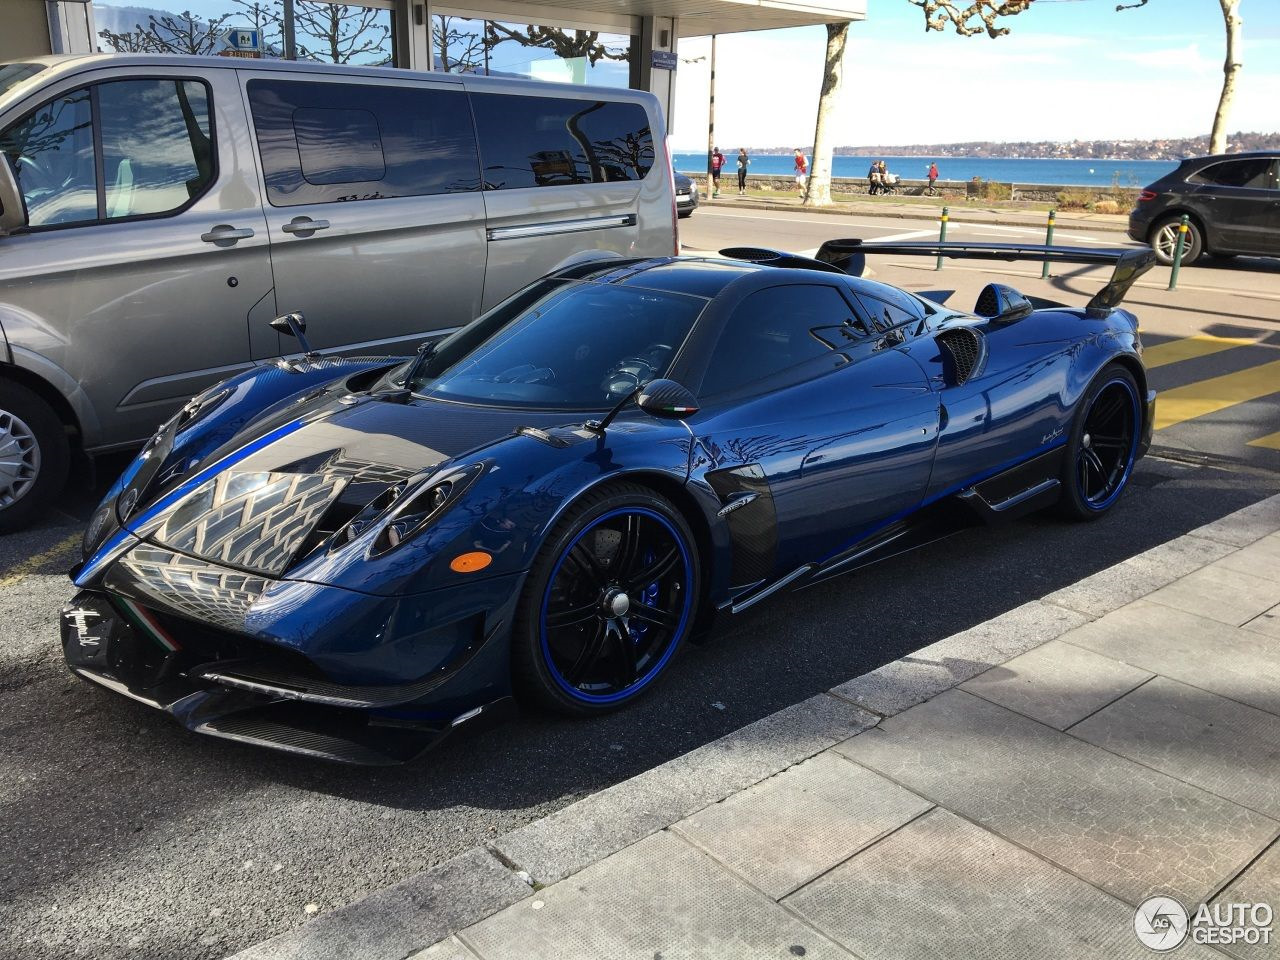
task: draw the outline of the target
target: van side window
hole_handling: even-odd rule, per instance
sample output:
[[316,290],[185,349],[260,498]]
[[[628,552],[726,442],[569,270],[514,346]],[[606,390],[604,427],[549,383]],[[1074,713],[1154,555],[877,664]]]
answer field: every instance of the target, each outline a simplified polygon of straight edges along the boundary
[[26,203],[30,226],[36,227],[97,220],[98,200],[90,95],[88,88],[67,94],[36,109],[0,135],[0,149],[9,160]]
[[422,87],[253,79],[247,86],[269,203],[279,206],[466,192],[479,190],[478,156],[467,97],[463,91]]
[[1210,165],[1188,178],[1192,182],[1235,187],[1274,188],[1273,160],[1263,157],[1226,161]]
[[102,164],[105,192],[105,216],[110,219],[171,212],[181,208],[203,192],[214,180],[214,160],[208,91],[202,82],[142,79],[102,83],[98,88],[98,106],[102,148]]
[[500,94],[474,93],[471,98],[475,114],[486,190],[508,189],[622,181],[643,179],[656,162],[654,142],[645,108],[638,103]]
[[[0,148],[11,160],[28,209],[28,226],[36,227],[93,222],[117,218],[167,214],[183,208],[207,189],[215,175],[209,92],[204,83],[189,80],[143,79],[104,82],[63,96],[40,107],[0,135]],[[101,154],[95,152],[95,119]]]

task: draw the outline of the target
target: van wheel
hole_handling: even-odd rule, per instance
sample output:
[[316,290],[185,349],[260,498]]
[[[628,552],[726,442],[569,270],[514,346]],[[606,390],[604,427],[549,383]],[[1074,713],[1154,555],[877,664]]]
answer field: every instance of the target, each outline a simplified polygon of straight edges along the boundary
[[0,533],[22,528],[43,511],[62,489],[67,477],[70,451],[67,436],[61,421],[51,408],[35,393],[12,381],[0,380]]

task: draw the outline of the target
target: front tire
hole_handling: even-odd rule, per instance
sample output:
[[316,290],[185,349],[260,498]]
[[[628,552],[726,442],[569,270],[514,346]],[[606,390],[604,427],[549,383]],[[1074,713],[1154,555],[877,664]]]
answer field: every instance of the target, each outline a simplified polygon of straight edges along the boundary
[[559,713],[581,716],[612,711],[642,694],[663,672],[693,627],[700,570],[692,533],[683,518],[668,500],[651,490],[635,484],[617,484],[589,493],[573,504],[548,537],[531,568],[515,614],[512,644],[513,682],[520,699]]
[[51,408],[36,394],[22,385],[6,380],[0,380],[0,534],[24,527],[46,509],[65,484],[69,467],[70,451],[66,432],[61,421]]
[[1087,521],[1097,519],[1110,511],[1128,482],[1136,459],[1142,428],[1142,407],[1135,378],[1128,370],[1117,364],[1110,364],[1102,370],[1090,385],[1078,403],[1060,479],[1063,492],[1059,505],[1060,512],[1070,519]]
[[[1173,262],[1181,219],[1181,215],[1164,218],[1156,223],[1150,234],[1150,243],[1159,263],[1166,266],[1171,266]],[[1182,265],[1193,264],[1205,250],[1202,233],[1194,220],[1188,219],[1188,230],[1184,244],[1182,259]]]

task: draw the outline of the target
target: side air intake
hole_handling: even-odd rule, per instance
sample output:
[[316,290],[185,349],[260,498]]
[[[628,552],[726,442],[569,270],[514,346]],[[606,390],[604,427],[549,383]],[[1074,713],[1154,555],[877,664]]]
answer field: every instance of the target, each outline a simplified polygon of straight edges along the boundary
[[964,326],[943,331],[935,338],[941,350],[944,374],[947,383],[953,386],[959,386],[968,381],[977,369],[982,357],[984,344],[981,335],[973,329]]

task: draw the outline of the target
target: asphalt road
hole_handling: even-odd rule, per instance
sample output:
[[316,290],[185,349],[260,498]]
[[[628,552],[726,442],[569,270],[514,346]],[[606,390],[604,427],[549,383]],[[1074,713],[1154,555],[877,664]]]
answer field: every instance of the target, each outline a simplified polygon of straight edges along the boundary
[[[62,572],[74,558],[81,519],[95,496],[88,483],[40,528],[0,539],[0,782],[0,957],[216,958],[306,921],[310,908],[332,909],[799,700],[1133,555],[1280,489],[1280,451],[1250,442],[1280,431],[1280,402],[1274,393],[1189,419],[1159,432],[1157,454],[1138,465],[1131,488],[1105,521],[1080,526],[1041,516],[1000,528],[976,530],[820,587],[775,599],[719,626],[708,643],[685,651],[653,694],[621,713],[585,723],[531,715],[451,744],[416,766],[386,770],[347,769],[281,756],[187,734],[150,711],[74,680],[61,664],[55,617],[71,589]],[[1162,390],[1185,388],[1265,365],[1280,354],[1280,266],[1265,263],[1261,272],[1232,268],[1189,268],[1176,294],[1163,292],[1163,275],[1136,293],[1149,343],[1175,344],[1151,376]],[[703,249],[749,241],[810,249],[832,234],[832,219],[785,215],[746,217],[707,208],[681,224],[686,244]],[[957,302],[970,303],[993,271],[904,263],[880,267],[879,277],[919,289],[956,288]],[[889,236],[925,228],[912,222],[860,220],[840,235]],[[1097,287],[1098,278],[1076,272],[1042,284],[1065,300]],[[1187,411],[1243,394],[1215,387],[1188,399]],[[1004,270],[1029,292],[1041,292],[1037,268]]]

